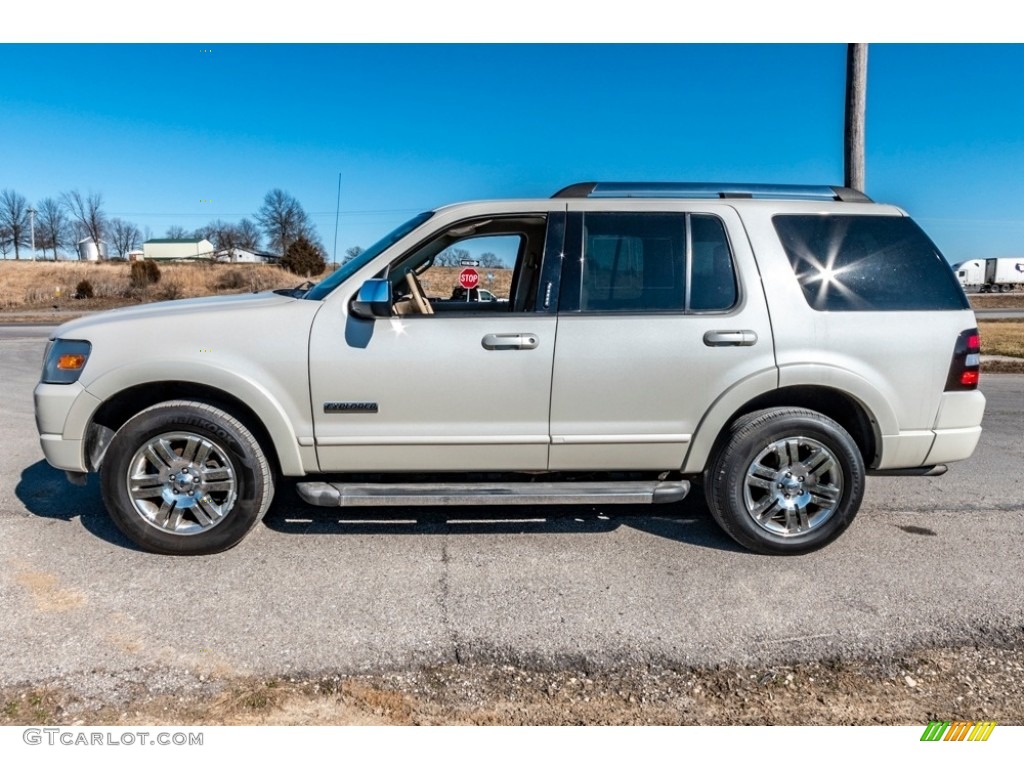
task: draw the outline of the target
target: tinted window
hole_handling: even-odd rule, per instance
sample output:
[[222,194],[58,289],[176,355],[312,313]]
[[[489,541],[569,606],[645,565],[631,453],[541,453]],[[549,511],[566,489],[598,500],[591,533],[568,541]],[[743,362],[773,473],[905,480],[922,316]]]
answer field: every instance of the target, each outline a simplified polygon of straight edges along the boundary
[[[722,222],[714,216],[665,213],[588,213],[584,216],[583,257],[579,308],[583,311],[710,311],[728,309],[736,303],[737,287],[728,242]],[[687,222],[690,226],[689,256],[687,252]],[[686,289],[688,273],[690,277],[689,305]]]
[[808,303],[814,309],[824,311],[927,310],[963,309],[969,306],[948,264],[935,246],[911,219],[897,216],[803,215],[779,215],[772,220]]
[[703,215],[690,215],[692,252],[690,304],[689,309],[697,311],[725,310],[733,306],[737,299],[737,289],[727,237],[721,220],[715,217]]
[[685,264],[685,216],[681,214],[665,214],[587,213],[584,219],[584,254],[581,299],[581,311],[612,310],[618,311],[683,310],[685,300],[684,286]]

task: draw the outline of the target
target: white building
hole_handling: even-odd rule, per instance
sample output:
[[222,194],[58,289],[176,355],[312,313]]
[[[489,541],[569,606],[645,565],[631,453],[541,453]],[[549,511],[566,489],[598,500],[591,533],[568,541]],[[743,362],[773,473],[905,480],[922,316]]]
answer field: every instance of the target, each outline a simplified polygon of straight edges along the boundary
[[227,249],[217,251],[214,257],[216,261],[228,263],[259,263],[276,264],[280,262],[280,256],[267,252],[253,250],[237,247]]
[[212,260],[215,252],[213,244],[206,238],[193,238],[175,239],[171,238],[153,239],[148,240],[143,243],[144,258],[148,260]]

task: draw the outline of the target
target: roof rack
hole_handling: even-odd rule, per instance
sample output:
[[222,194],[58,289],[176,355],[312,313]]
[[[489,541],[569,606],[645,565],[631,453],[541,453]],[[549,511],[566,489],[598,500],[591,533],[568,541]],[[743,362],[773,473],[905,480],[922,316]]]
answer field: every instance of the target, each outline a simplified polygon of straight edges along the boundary
[[581,182],[566,187],[553,194],[554,198],[739,198],[826,200],[850,202],[873,202],[864,193],[851,188],[823,185],[793,185],[787,184],[672,182]]

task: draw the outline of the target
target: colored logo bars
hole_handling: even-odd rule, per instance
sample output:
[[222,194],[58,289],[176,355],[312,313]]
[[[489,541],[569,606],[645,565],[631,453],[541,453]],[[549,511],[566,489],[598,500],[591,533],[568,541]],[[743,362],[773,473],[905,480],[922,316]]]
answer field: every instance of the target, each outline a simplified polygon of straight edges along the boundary
[[983,721],[975,723],[970,721],[930,721],[920,740],[925,741],[987,741],[997,723],[993,721]]

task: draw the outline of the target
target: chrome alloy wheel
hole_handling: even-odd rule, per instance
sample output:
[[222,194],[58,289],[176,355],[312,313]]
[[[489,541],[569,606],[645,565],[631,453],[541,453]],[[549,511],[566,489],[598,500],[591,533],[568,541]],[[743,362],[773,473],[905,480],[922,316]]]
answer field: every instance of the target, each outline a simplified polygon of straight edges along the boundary
[[780,439],[771,443],[756,456],[747,469],[744,484],[744,502],[747,513],[756,524],[768,532],[785,537],[802,536],[824,524],[837,509],[843,494],[843,473],[836,455],[821,442],[807,437],[799,436]]
[[208,438],[190,432],[170,432],[153,437],[137,450],[129,463],[126,478],[128,494],[135,510],[146,523],[164,532],[186,536],[207,531],[223,521],[235,504],[238,489],[236,470],[226,450]]

